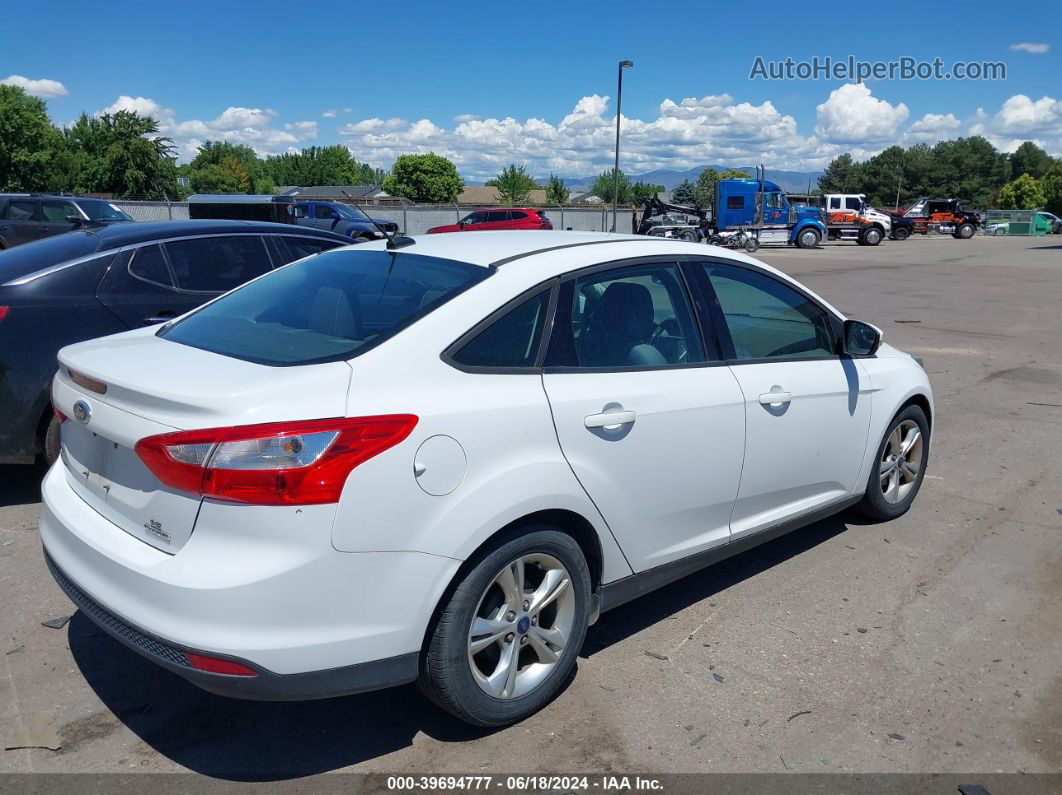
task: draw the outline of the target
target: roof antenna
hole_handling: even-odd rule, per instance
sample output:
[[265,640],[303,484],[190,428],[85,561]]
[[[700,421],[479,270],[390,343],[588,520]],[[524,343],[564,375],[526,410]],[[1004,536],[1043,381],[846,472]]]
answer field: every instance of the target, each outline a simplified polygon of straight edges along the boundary
[[353,206],[363,213],[374,226],[387,240],[386,246],[387,250],[393,250],[415,244],[416,241],[412,237],[397,235],[394,233],[389,233],[382,227],[367,213],[362,209],[348,192],[341,189],[341,191],[347,198]]

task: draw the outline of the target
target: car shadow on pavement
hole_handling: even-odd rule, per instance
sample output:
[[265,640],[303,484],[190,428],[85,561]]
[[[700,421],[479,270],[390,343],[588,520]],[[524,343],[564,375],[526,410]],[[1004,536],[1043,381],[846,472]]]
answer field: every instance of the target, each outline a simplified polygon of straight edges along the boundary
[[42,480],[47,470],[41,465],[5,465],[0,467],[0,507],[5,507],[39,502],[41,493],[40,489]]
[[607,648],[684,609],[804,552],[845,531],[848,524],[862,523],[860,519],[846,512],[824,519],[728,559],[628,603],[618,609],[602,614],[598,622],[589,629],[581,654],[584,658]]
[[490,732],[470,727],[436,708],[411,685],[371,693],[324,700],[295,702],[265,702],[231,699],[207,693],[119,644],[79,612],[69,623],[68,643],[80,672],[110,712],[152,749],[187,769],[213,777],[238,781],[279,781],[328,772],[407,748],[419,732],[444,742],[471,740]]
[[[259,702],[230,699],[207,693],[122,646],[78,612],[69,623],[68,641],[78,669],[109,711],[151,748],[185,768],[209,776],[238,781],[277,781],[332,771],[406,748],[420,732],[442,742],[461,742],[485,736],[490,731],[469,727],[435,707],[412,685],[371,693],[326,700],[299,702]],[[605,614],[589,631],[581,656],[591,655],[670,615],[828,540],[847,529],[842,517],[831,517],[695,574],[627,604],[623,609]]]

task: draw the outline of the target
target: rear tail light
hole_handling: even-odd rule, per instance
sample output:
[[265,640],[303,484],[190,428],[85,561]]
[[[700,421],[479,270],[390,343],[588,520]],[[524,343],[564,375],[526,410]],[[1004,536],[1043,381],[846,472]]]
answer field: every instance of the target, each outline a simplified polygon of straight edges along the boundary
[[58,424],[61,424],[66,421],[67,417],[57,408],[54,394],[55,390],[55,378],[52,379],[50,399],[54,416]]
[[0,322],[2,322],[8,315],[10,311],[10,306],[0,306]]
[[193,669],[213,673],[237,676],[252,677],[257,676],[257,671],[245,665],[235,661],[223,658],[219,658],[187,651],[185,655]]
[[139,440],[135,447],[137,454],[161,482],[177,489],[221,500],[266,505],[299,505],[337,502],[347,477],[355,467],[403,441],[417,424],[418,418],[412,415],[382,415],[367,417],[285,422],[168,433]]

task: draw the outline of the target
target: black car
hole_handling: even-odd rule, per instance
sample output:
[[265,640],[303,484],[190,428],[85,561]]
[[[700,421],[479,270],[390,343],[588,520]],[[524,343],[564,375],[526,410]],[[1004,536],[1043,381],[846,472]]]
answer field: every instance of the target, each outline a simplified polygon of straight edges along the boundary
[[192,219],[226,219],[288,223],[343,235],[351,242],[362,242],[384,237],[382,230],[390,233],[398,231],[398,224],[381,219],[373,220],[356,207],[329,201],[300,200],[288,195],[212,194],[196,194],[188,198],[189,214]]
[[134,221],[128,214],[112,203],[102,199],[68,196],[33,194],[0,194],[0,250],[17,245],[68,232],[82,227],[89,228],[104,226],[117,223],[129,223]]
[[166,321],[271,269],[312,254],[350,243],[350,239],[327,232],[278,224],[231,221],[172,221],[125,224],[80,230],[0,253],[0,463],[31,463],[40,455],[50,462],[58,455],[58,426],[50,407],[49,390],[59,348],[72,343]]

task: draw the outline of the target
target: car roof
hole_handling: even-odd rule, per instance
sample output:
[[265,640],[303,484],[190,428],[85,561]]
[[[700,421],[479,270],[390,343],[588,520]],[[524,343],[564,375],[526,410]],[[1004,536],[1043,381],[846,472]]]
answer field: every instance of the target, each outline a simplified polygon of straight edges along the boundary
[[100,240],[99,250],[104,250],[153,240],[209,234],[270,233],[321,237],[349,243],[349,238],[322,230],[286,224],[263,222],[228,220],[182,220],[178,221],[144,222],[116,225],[66,234],[84,234],[97,236]]
[[[625,235],[597,232],[530,230],[515,230],[511,231],[487,231],[471,233],[446,233],[414,236],[414,244],[397,250],[403,253],[412,253],[444,259],[449,259],[486,267],[549,250],[589,244],[613,242],[624,239],[643,242],[649,239],[645,236]],[[385,248],[384,240],[358,244],[359,248]]]

